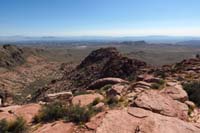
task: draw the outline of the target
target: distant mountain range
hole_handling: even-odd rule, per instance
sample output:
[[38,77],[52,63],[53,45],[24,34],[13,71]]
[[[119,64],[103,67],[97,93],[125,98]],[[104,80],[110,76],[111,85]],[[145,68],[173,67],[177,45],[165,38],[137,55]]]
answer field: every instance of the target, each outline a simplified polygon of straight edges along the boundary
[[0,36],[0,42],[3,43],[22,42],[35,42],[35,41],[39,42],[48,41],[134,41],[143,40],[152,43],[166,43],[185,44],[191,44],[195,43],[196,44],[200,44],[200,37],[184,36],[131,36],[121,37],[103,36],[70,36],[66,37],[62,36],[63,37],[55,36],[41,36],[36,37],[26,36]]

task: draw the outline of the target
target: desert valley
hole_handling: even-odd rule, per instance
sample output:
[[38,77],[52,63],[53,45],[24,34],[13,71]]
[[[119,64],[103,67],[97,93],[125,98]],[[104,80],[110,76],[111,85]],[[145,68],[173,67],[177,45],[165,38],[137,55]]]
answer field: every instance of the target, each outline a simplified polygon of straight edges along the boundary
[[196,133],[200,132],[199,88],[200,62],[200,48],[183,45],[161,44],[153,44],[142,41],[135,42],[107,43],[102,43],[102,45],[82,45],[84,44],[54,46],[38,45],[19,45],[11,44],[2,45],[0,49],[0,92],[1,104],[0,111],[0,132],[22,132],[45,133],[49,132],[62,133],[84,132],[111,133],[141,133],[139,132],[152,133],[175,133],[179,132],[184,133]]

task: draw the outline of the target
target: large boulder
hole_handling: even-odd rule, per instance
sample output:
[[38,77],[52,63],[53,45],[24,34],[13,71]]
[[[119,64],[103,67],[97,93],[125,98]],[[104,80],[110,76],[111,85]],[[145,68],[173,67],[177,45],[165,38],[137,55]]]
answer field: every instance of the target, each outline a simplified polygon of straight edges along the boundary
[[96,129],[96,133],[199,133],[200,129],[194,126],[193,124],[186,122],[174,117],[169,117],[165,116],[146,110],[139,108],[129,108],[128,111],[124,109],[125,110],[115,110],[109,111],[103,119],[101,123]]
[[86,94],[80,95],[73,97],[72,102],[73,106],[74,105],[86,106],[90,104],[96,99],[103,100],[104,97],[102,95],[95,93],[93,94]]
[[118,96],[116,95],[122,96],[126,94],[129,86],[128,85],[116,84],[117,85],[113,85],[109,90],[108,89],[106,93],[108,97],[109,96],[111,97],[114,96]]
[[0,108],[1,112],[0,113],[0,119],[3,119],[12,120],[16,119],[17,116],[21,116],[22,117],[29,123],[31,122],[33,117],[37,114],[41,107],[39,104],[29,104],[20,106],[19,105],[15,106],[10,106],[2,108]]
[[188,96],[186,92],[182,87],[182,85],[179,85],[177,84],[173,86],[166,87],[160,92],[170,96],[172,99],[177,100],[181,102],[184,102],[188,100]]
[[153,112],[168,116],[174,117],[178,117],[178,118],[186,120],[188,117],[188,106],[185,104],[178,101],[174,100],[170,97],[166,95],[162,94],[159,93],[159,91],[153,90],[148,90],[150,91],[145,91],[139,94],[135,100],[133,106],[135,106],[149,110],[153,111]]

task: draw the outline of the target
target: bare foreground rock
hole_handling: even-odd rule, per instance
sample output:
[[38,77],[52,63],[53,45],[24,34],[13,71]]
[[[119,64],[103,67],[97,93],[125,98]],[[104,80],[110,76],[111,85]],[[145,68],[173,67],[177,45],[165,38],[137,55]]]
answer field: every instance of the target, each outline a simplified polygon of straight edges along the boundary
[[188,106],[183,103],[177,101],[172,99],[172,98],[166,95],[160,94],[159,91],[155,90],[148,90],[150,91],[145,91],[138,95],[136,99],[135,100],[133,105],[135,106],[149,110],[152,110],[150,111],[155,112],[164,115],[174,117],[178,117],[178,118],[186,120],[188,116],[187,117],[188,110]]
[[33,117],[37,114],[40,108],[40,105],[38,104],[26,104],[28,105],[23,105],[21,106],[17,105],[5,107],[4,108],[0,108],[1,112],[0,113],[0,121],[1,119],[14,120],[17,116],[21,116],[27,121],[25,122],[29,123],[31,122]]
[[109,111],[107,115],[103,118],[102,122],[96,130],[97,133],[199,133],[200,129],[191,124],[192,123],[185,122],[177,118],[169,117],[165,116],[149,111],[139,108],[133,108],[131,107],[127,110],[115,110]]
[[173,84],[175,85],[172,85],[163,89],[161,92],[170,96],[172,99],[177,100],[181,102],[184,102],[188,100],[188,96],[185,90],[183,90],[182,86],[178,84]]
[[38,128],[37,130],[33,131],[33,133],[71,133],[73,132],[74,124],[72,123],[65,123],[62,121],[55,121],[57,122],[49,123],[45,124]]

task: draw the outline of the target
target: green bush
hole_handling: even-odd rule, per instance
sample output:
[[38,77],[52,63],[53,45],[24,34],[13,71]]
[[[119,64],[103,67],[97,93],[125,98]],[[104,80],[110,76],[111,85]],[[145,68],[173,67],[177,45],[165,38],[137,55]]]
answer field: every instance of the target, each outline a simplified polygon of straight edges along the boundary
[[0,120],[0,133],[23,133],[27,132],[27,128],[28,130],[26,123],[26,121],[21,117],[17,117],[16,120],[12,121],[8,121],[4,119],[2,120]]
[[196,81],[194,82],[183,84],[183,86],[184,90],[188,93],[189,99],[190,100],[194,102],[197,106],[200,106],[200,82]]
[[89,121],[92,115],[93,116],[95,114],[95,110],[94,112],[93,108],[86,107],[82,107],[78,105],[72,105],[68,107],[66,115],[64,117],[65,120],[68,121],[73,122],[79,124],[84,123]]
[[66,107],[62,105],[64,104],[57,102],[54,103],[48,104],[49,105],[44,105],[40,111],[39,110],[39,114],[34,117],[33,120],[34,123],[43,122],[48,122],[55,121],[62,118],[65,115],[66,111]]
[[154,74],[157,78],[157,76],[162,78],[164,79],[165,77],[166,79],[166,75],[164,71],[160,70],[156,70]]
[[66,121],[73,122],[78,124],[88,122],[91,117],[92,116],[98,112],[91,106],[82,107],[79,105],[73,105],[65,106],[61,103],[55,102],[57,103],[52,103],[48,105],[45,105],[33,119],[33,123],[46,122],[50,122],[55,121],[61,119],[65,119]]
[[153,83],[151,86],[152,89],[159,89],[161,85],[157,83]]
[[118,106],[120,101],[119,102],[118,98],[114,97],[108,97],[105,102],[106,102],[107,105],[109,105],[109,107],[113,107]]
[[92,102],[92,106],[94,106],[101,102],[101,100],[98,96],[98,98],[94,98],[96,99]]

